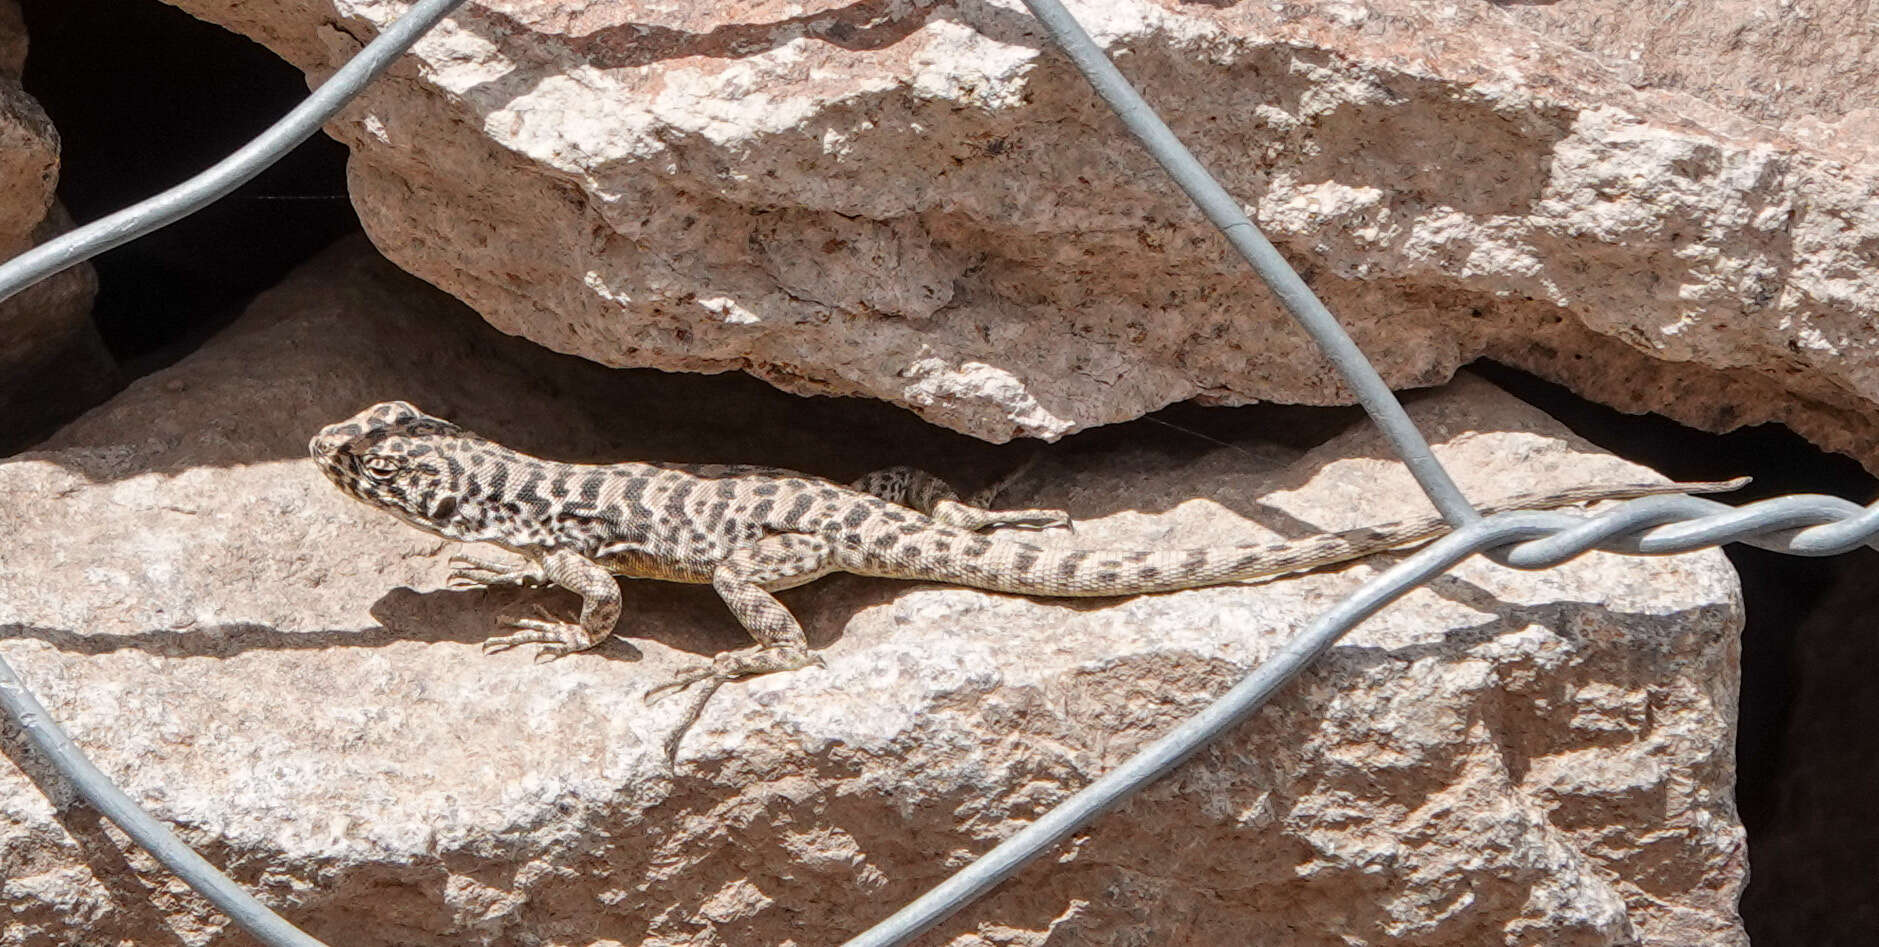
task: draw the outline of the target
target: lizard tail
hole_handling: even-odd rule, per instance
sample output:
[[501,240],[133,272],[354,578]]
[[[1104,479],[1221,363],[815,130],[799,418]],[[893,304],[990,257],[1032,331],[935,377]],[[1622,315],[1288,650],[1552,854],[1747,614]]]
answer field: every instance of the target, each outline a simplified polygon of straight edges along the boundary
[[[913,556],[925,562],[898,561],[895,574],[1018,594],[1058,597],[1103,597],[1153,593],[1257,579],[1352,561],[1383,551],[1422,544],[1448,532],[1449,526],[1437,516],[1279,542],[1164,550],[1048,548],[1018,540],[987,536],[974,537],[976,547],[963,556]],[[1483,515],[1672,493],[1693,494],[1731,491],[1749,482],[1747,477],[1727,481],[1593,486],[1516,495],[1480,508]]]

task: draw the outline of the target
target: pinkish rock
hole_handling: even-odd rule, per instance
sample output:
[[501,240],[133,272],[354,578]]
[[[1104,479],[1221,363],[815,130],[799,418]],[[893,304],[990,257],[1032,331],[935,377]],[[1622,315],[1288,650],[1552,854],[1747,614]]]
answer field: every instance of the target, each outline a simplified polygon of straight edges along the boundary
[[[675,773],[659,747],[682,708],[641,696],[698,656],[748,643],[710,589],[633,581],[620,637],[552,664],[478,649],[502,615],[570,604],[557,593],[473,593],[442,589],[453,547],[345,498],[314,469],[304,446],[313,431],[372,402],[399,397],[546,457],[776,462],[841,477],[908,460],[949,476],[991,472],[1014,458],[875,403],[793,398],[746,379],[612,372],[508,338],[353,242],[312,261],[192,357],[136,383],[35,451],[0,462],[0,650],[95,762],[160,819],[309,932],[337,945],[832,944],[860,931],[1104,772],[1217,695],[1385,561],[1255,584],[1113,600],[1068,602],[842,576],[784,593],[828,665],[725,687],[688,738]],[[1734,573],[1715,550],[1667,559],[1593,554],[1537,574],[1471,561],[1368,621],[1242,728],[922,941],[935,944],[1744,944],[1734,909],[1746,866],[1730,793],[1741,608]],[[1052,447],[1006,501],[1068,507],[1080,525],[1054,542],[1172,545],[1293,537],[1426,513],[1406,474],[1364,424],[1302,451],[1235,434],[1223,448],[1143,423]],[[242,943],[221,918],[79,806],[10,733],[1,733],[0,947],[147,941],[154,930],[190,946]],[[1411,410],[1475,496],[1648,476],[1483,382],[1467,377],[1412,403]]]
[[[584,3],[490,0],[468,4],[330,128],[352,147],[353,198],[373,239],[395,262],[468,302],[498,328],[605,364],[753,373],[791,391],[869,395],[980,438],[1053,437],[1186,399],[1333,403],[1347,399],[1332,371],[1048,43],[1018,3]],[[1562,381],[1589,398],[1718,430],[1771,419],[1789,424],[1823,446],[1877,461],[1879,302],[1873,100],[1879,81],[1859,3],[1682,5],[1667,26],[1656,8],[1607,0],[1561,6],[1367,0],[1228,4],[1087,0],[1072,8],[1296,263],[1397,387],[1436,384],[1483,355]],[[317,78],[326,75],[405,6],[399,3],[182,0],[177,5],[265,42]]]

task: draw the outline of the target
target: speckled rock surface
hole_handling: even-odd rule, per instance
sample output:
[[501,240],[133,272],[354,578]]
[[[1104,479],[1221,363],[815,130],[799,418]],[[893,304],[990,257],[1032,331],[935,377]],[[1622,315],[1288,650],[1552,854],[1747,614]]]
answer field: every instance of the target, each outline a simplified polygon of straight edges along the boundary
[[[373,239],[394,261],[469,303],[500,329],[604,363],[696,371],[743,369],[792,391],[870,395],[984,439],[1059,435],[1189,398],[1326,404],[1347,398],[1331,371],[1048,43],[1017,1],[706,4],[481,0],[468,5],[330,128],[352,147],[353,198]],[[1879,459],[1875,180],[1874,21],[1855,0],[1813,3],[1507,4],[1337,0],[1277,4],[1078,0],[1072,8],[1295,262],[1397,387],[1435,384],[1484,354],[1560,381],[1592,399],[1717,430],[1773,418],[1870,464]],[[405,6],[385,1],[178,0],[177,5],[263,41],[316,77],[324,76]]]
[[[700,654],[743,645],[742,634],[708,589],[632,582],[623,637],[552,664],[478,651],[497,620],[556,594],[442,591],[451,547],[340,496],[303,455],[310,432],[371,402],[396,396],[548,457],[768,461],[844,477],[907,460],[959,479],[994,475],[1020,455],[932,428],[880,404],[789,397],[749,380],[613,372],[496,335],[471,313],[352,244],[311,263],[200,352],[133,386],[38,450],[0,463],[0,650],[99,765],[159,817],[291,918],[334,945],[828,944],[858,932],[1101,773],[1210,699],[1378,568],[1377,562],[1275,582],[1119,600],[1068,603],[839,576],[784,594],[828,665],[724,689],[667,772],[657,750],[679,707],[642,704],[642,693]],[[1742,943],[1733,907],[1745,866],[1730,794],[1740,601],[1733,573],[1715,551],[1661,560],[1594,555],[1534,576],[1475,561],[1381,613],[1228,739],[923,940],[926,944]],[[1306,451],[1238,436],[1224,448],[1150,424],[1085,434],[1049,449],[1006,500],[1067,506],[1081,523],[1069,541],[1168,545],[1296,535],[1419,514],[1422,500],[1362,425]],[[164,936],[186,945],[244,943],[213,913],[87,813],[10,732],[0,773],[0,945],[22,947]],[[1487,498],[1539,486],[1642,475],[1481,381],[1463,379],[1411,407],[1471,491]]]
[[[88,317],[97,286],[92,268],[81,265],[44,281],[0,304],[0,455],[17,448],[50,425],[104,399],[115,386],[115,365]],[[0,262],[70,228],[71,222],[54,197],[59,167],[59,136],[42,107],[18,84],[29,46],[22,19],[15,0],[0,0]]]

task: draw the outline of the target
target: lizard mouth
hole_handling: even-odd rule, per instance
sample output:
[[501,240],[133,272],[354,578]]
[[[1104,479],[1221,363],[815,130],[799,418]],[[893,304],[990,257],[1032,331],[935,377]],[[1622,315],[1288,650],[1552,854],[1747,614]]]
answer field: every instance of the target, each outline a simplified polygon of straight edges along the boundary
[[363,473],[357,468],[357,459],[348,449],[359,433],[352,425],[339,424],[326,427],[309,441],[309,453],[321,473],[345,492],[357,496],[362,496]]

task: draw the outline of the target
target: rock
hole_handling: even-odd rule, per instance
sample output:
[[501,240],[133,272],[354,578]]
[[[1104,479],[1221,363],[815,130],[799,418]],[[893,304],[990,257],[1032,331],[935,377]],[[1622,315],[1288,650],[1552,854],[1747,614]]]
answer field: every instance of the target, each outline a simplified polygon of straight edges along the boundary
[[[96,278],[90,266],[79,266],[49,278],[0,304],[0,456],[20,448],[56,424],[103,400],[116,388],[115,364],[90,320],[91,303],[96,294]],[[18,83],[28,44],[19,10],[13,0],[0,0],[0,262],[69,229],[73,224],[53,196],[58,177],[59,137],[48,116]]]
[[[89,317],[98,288],[94,270],[86,263],[39,282],[0,304],[0,456],[19,450],[46,434],[60,423],[105,400],[119,385],[116,363]],[[25,246],[50,239],[71,228],[71,220],[62,207],[56,205]]]
[[[754,373],[790,391],[870,395],[981,438],[1056,437],[1188,399],[1332,404],[1349,399],[1333,372],[1012,0],[952,4],[540,4],[485,0],[454,16],[329,129],[352,147],[353,198],[374,241],[398,264],[466,301],[498,328],[608,365]],[[1879,352],[1875,149],[1872,60],[1855,0],[1773,8],[1740,0],[1680,8],[1673,31],[1648,6],[1601,0],[1563,6],[1378,0],[1232,4],[1086,0],[1074,11],[1296,263],[1396,387],[1433,385],[1484,355],[1565,383],[1587,398],[1716,430],[1777,419],[1831,449],[1879,462]],[[355,2],[311,6],[274,0],[177,0],[179,6],[266,43],[318,79],[330,73],[404,5]]]
[[[310,263],[209,344],[0,468],[0,649],[86,752],[144,806],[291,919],[331,944],[680,944],[835,943],[883,917],[1201,707],[1384,563],[1258,584],[1116,600],[1065,602],[839,576],[785,594],[828,666],[731,685],[718,694],[668,773],[658,746],[682,708],[641,698],[685,663],[747,641],[708,588],[634,582],[623,636],[552,664],[478,650],[500,615],[572,604],[561,594],[442,591],[452,547],[339,495],[304,456],[310,432],[371,402],[398,397],[531,452],[557,457],[772,461],[840,477],[907,460],[960,480],[991,477],[1020,458],[873,403],[791,398],[748,379],[615,372],[499,336],[461,307],[352,243]],[[1535,575],[1472,561],[1369,621],[1235,733],[931,935],[925,943],[1745,943],[1733,910],[1745,864],[1730,792],[1740,604],[1733,572],[1715,551],[1658,560],[1595,554]],[[1366,425],[1318,438],[1317,414],[1259,409],[1220,413],[1223,447],[1155,425],[1117,426],[1050,448],[1005,499],[1069,507],[1080,526],[1051,540],[1167,545],[1302,535],[1427,512],[1408,478]],[[186,945],[233,943],[220,918],[87,813],[8,732],[0,745],[25,771],[0,766],[0,946],[127,940],[161,928]],[[1580,443],[1551,420],[1479,380],[1461,379],[1411,406],[1466,488],[1482,498],[1590,480],[1633,481],[1649,473]],[[1255,423],[1317,448],[1286,448],[1234,428]]]
[[7,200],[0,204],[0,235],[6,242],[0,245],[10,257],[31,245],[26,239],[50,211],[57,179],[59,139],[50,119],[33,98],[25,93],[15,75],[0,75],[0,180],[4,180]]

